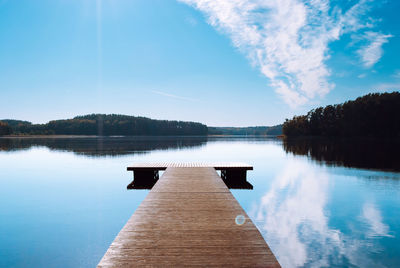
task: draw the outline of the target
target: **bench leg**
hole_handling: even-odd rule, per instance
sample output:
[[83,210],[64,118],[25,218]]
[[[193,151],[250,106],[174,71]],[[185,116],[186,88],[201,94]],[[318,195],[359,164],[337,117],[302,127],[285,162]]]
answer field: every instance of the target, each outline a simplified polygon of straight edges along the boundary
[[149,170],[145,169],[147,170],[135,170],[133,173],[133,181],[129,184],[127,185],[127,189],[151,189],[158,180],[159,178],[159,174],[158,170]]
[[241,169],[224,169],[226,170],[221,170],[221,177],[229,189],[253,189],[253,187],[247,180],[247,170]]

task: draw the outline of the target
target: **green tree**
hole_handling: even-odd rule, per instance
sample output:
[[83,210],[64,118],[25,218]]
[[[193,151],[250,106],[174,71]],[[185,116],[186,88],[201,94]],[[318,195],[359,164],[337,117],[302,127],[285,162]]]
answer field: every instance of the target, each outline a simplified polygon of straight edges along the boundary
[[7,135],[11,134],[12,132],[12,130],[10,126],[5,122],[0,121],[0,136]]

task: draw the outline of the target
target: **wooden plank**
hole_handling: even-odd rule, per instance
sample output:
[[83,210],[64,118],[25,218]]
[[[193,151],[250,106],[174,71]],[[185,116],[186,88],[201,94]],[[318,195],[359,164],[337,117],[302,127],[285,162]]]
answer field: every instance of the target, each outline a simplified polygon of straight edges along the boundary
[[[281,267],[258,230],[218,175],[213,167],[168,167],[164,173],[115,239],[98,265],[100,267],[173,267],[190,266],[213,267]],[[244,216],[245,222],[239,225],[235,220],[238,215]]]
[[216,162],[212,163],[200,162],[188,162],[184,163],[178,162],[180,163],[172,162],[154,162],[156,163],[149,162],[146,162],[142,163],[135,163],[128,167],[127,170],[131,171],[132,170],[144,168],[142,169],[153,169],[164,170],[168,167],[213,167],[218,170],[232,168],[239,168],[248,170],[252,170],[253,168],[252,166],[245,163],[235,162]]

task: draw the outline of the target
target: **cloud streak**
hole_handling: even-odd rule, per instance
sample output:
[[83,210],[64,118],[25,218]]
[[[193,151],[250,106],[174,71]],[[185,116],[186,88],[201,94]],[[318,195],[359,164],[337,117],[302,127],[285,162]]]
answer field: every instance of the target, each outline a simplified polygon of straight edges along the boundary
[[163,91],[151,90],[152,93],[167,97],[181,100],[196,102],[198,101],[197,99],[186,97],[176,95],[164,92]]
[[[179,0],[190,5],[203,12],[206,16],[210,24],[230,37],[234,45],[248,57],[254,66],[258,67],[261,73],[269,79],[271,85],[287,104],[293,107],[303,104],[316,97],[322,97],[335,87],[329,80],[330,71],[326,64],[329,52],[328,46],[330,42],[337,40],[344,34],[372,27],[372,22],[362,23],[362,17],[370,10],[369,1],[362,0],[344,12],[339,7],[331,6],[329,0],[315,0],[311,1],[293,0],[272,0],[268,1],[256,0]],[[369,55],[363,62],[370,65],[377,61],[382,54],[379,49],[388,37],[384,35],[380,43],[371,44],[365,55]]]
[[375,85],[372,89],[372,91],[390,91],[396,91],[400,90],[400,83],[382,83]]

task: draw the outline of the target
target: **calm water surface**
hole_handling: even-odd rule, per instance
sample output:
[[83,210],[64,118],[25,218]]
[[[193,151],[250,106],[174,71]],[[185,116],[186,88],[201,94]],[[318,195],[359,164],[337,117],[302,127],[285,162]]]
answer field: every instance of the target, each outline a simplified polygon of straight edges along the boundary
[[115,237],[148,192],[147,190],[126,190],[126,186],[131,180],[132,174],[126,171],[126,166],[136,161],[187,161],[211,162],[237,161],[252,164],[255,170],[248,173],[249,180],[254,186],[254,190],[231,190],[235,196],[259,229],[283,267],[320,267],[325,266],[348,267],[400,267],[400,163],[398,143],[367,141],[360,142],[350,141],[333,142],[322,140],[282,142],[276,139],[256,138],[82,138],[78,139],[0,139],[0,267],[95,267]]

